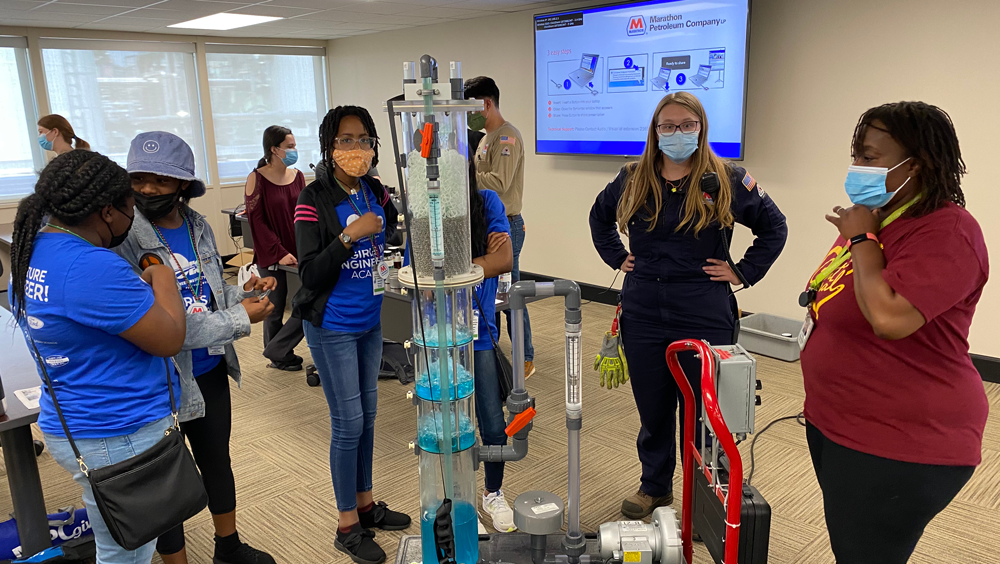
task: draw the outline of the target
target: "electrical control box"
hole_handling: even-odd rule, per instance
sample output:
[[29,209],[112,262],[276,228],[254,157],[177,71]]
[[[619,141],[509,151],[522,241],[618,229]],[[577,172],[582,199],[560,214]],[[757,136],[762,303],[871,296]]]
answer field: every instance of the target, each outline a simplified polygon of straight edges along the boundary
[[755,407],[759,400],[756,394],[758,387],[756,376],[756,361],[743,347],[738,345],[713,347],[719,356],[718,371],[716,375],[716,385],[719,405],[727,427],[732,434],[741,435],[754,433]]

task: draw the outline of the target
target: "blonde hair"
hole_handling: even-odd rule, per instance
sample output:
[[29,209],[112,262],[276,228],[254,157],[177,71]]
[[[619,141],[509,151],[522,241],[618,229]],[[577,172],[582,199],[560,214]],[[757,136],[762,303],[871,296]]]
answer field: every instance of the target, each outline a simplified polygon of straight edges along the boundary
[[91,150],[88,142],[76,136],[72,127],[66,118],[58,114],[50,114],[41,118],[37,123],[40,126],[50,130],[57,129],[60,135],[67,144],[77,149]]
[[[696,97],[686,92],[675,92],[662,98],[653,114],[648,131],[646,147],[638,162],[629,163],[626,167],[627,176],[617,210],[617,220],[621,233],[628,235],[628,222],[641,209],[651,213],[650,232],[656,227],[663,205],[661,174],[661,159],[666,158],[659,149],[656,128],[659,114],[664,107],[671,104],[679,105],[694,114],[701,123],[697,151],[690,157],[691,167],[683,216],[676,230],[693,229],[695,235],[716,221],[725,227],[732,227],[734,219],[731,209],[732,189],[728,173],[728,165],[713,152],[708,142],[708,121],[703,106]],[[707,204],[700,187],[700,179],[707,172],[714,172],[719,176],[720,189],[712,205]],[[655,209],[650,209],[646,202],[652,192]]]

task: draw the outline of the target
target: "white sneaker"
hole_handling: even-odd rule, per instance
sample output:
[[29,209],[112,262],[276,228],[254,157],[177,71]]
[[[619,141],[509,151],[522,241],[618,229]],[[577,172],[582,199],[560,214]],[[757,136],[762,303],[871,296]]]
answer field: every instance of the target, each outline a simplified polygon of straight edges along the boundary
[[480,535],[488,535],[488,532],[481,521],[477,515],[478,533]]
[[493,527],[499,532],[512,532],[517,530],[513,518],[513,511],[506,502],[503,491],[501,490],[483,496],[483,510],[491,515],[493,522]]

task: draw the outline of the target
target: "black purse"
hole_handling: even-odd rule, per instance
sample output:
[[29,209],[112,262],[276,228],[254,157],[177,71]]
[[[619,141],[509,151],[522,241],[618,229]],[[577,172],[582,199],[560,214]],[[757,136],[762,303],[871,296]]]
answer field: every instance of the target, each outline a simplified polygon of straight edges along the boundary
[[168,358],[164,359],[174,425],[166,430],[164,438],[147,450],[124,461],[92,470],[88,469],[74,441],[55,395],[55,391],[34,340],[29,334],[33,349],[64,431],[82,471],[87,477],[100,513],[116,543],[127,550],[135,550],[152,541],[202,511],[208,505],[208,496],[198,469],[180,431]]

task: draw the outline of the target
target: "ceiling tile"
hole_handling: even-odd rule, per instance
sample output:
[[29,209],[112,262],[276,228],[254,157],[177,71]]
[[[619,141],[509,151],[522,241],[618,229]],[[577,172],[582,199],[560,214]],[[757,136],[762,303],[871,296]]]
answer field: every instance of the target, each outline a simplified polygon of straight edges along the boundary
[[236,8],[226,11],[234,13],[286,18],[309,15],[318,11],[315,9],[278,6],[272,6],[269,4],[260,4]]
[[555,2],[540,2],[533,0],[462,0],[457,3],[448,6],[457,8],[487,10],[501,12],[514,12],[534,10],[555,7]]
[[441,6],[439,7],[418,7],[406,12],[403,15],[450,20],[459,19],[470,19],[480,17],[484,17],[498,13],[480,10],[471,10],[455,8],[451,6]]
[[41,6],[31,11],[32,14],[40,14],[48,16],[55,15],[63,15],[82,16],[81,20],[89,21],[128,12],[133,9],[128,7],[74,4],[65,4],[59,3],[52,3]]
[[27,11],[45,4],[44,1],[7,0],[0,0],[0,13],[2,13],[5,21],[9,18],[14,16],[14,13],[26,12]]

